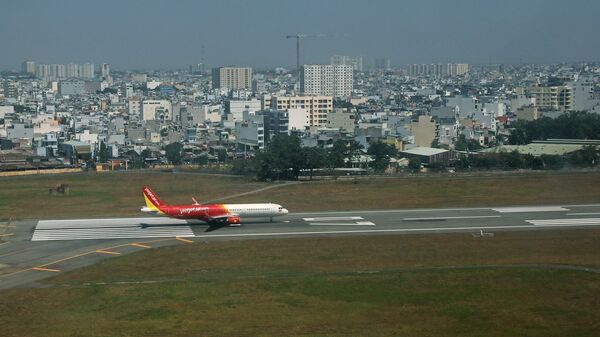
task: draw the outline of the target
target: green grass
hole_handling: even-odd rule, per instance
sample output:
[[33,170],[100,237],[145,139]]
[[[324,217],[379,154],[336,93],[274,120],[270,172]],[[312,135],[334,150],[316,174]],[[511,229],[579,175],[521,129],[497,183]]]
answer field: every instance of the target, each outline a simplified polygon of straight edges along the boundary
[[[46,288],[6,290],[0,293],[0,336],[410,336],[596,336],[600,328],[600,274],[562,266],[600,268],[600,229],[524,232],[498,232],[494,238],[476,238],[466,234],[446,234],[311,238],[212,242],[166,247],[123,256],[46,280]],[[289,185],[228,201],[270,201],[285,204],[291,211],[461,206],[587,203],[599,202],[600,173],[571,173],[460,177],[396,178]],[[0,178],[0,217],[39,218],[138,215],[141,204],[140,187],[148,183],[169,203],[187,203],[192,195],[205,200],[270,186],[240,178],[191,175],[110,173],[8,178]],[[71,184],[71,196],[48,196],[47,189],[58,183]],[[149,280],[160,282],[153,284],[118,284],[114,282],[137,282]]]
[[[201,201],[253,190],[269,185],[240,178],[200,175],[157,173],[83,173],[58,175],[13,177],[0,178],[0,218],[64,218],[83,216],[108,216],[137,215],[141,214],[139,210],[144,203],[141,191],[142,185],[150,185],[167,203],[191,203],[191,196]],[[70,184],[70,194],[62,196],[50,196],[48,190],[60,183]]]
[[[492,238],[476,238],[466,234],[455,234],[304,238],[273,240],[227,241],[165,247],[112,259],[97,265],[59,275],[46,281],[48,287],[37,289],[11,289],[0,294],[0,324],[3,335],[16,336],[369,336],[596,336],[600,324],[600,274],[579,270],[559,269],[562,265],[600,267],[600,230],[587,229],[565,231],[501,232]],[[161,281],[155,284],[114,284],[145,280]]]
[[351,181],[322,182],[314,185],[293,185],[283,189],[254,194],[234,199],[238,202],[252,202],[269,198],[287,206],[291,210],[344,210],[408,208],[453,207],[516,205],[531,205],[581,203],[596,203],[600,201],[600,173],[573,173],[569,174],[520,174],[487,176],[483,175],[473,176],[455,176],[392,178]]
[[[600,172],[588,173],[543,173],[461,176],[421,177],[365,179],[356,181],[337,181],[296,184],[231,199],[222,202],[274,202],[284,205],[293,212],[315,210],[347,210],[401,208],[419,208],[455,206],[482,206],[586,203],[600,202]],[[140,214],[139,209],[143,202],[140,190],[142,185],[149,184],[167,203],[189,203],[193,195],[200,201],[224,197],[273,185],[273,183],[262,183],[240,178],[188,174],[124,173],[46,175],[0,178],[0,219],[15,218],[64,218],[84,216],[134,216]],[[48,196],[48,189],[59,183],[71,184],[71,196]]]
[[436,271],[353,276],[308,276],[304,277],[234,280],[223,279],[218,282],[186,282],[150,285],[93,286],[89,287],[38,289],[4,294],[4,303],[20,302],[3,310],[0,318],[3,334],[10,336],[344,336],[596,336],[599,320],[600,283],[597,276],[579,272],[527,270],[477,270],[473,271]]

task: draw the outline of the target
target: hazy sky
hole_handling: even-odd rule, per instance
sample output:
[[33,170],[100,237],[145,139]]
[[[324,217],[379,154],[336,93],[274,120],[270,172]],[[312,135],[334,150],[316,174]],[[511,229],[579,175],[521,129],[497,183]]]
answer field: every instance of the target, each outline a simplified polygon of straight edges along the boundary
[[163,0],[97,0],[0,0],[0,69],[18,69],[22,60],[29,59],[42,63],[107,62],[117,69],[176,68],[200,62],[202,45],[207,66],[234,65],[248,65],[256,67],[295,66],[295,41],[285,39],[285,35],[299,33],[344,34],[338,37],[308,38],[302,41],[302,63],[327,63],[332,54],[361,55],[367,60],[379,57],[390,58],[393,64],[444,62],[492,63],[587,61],[599,61],[600,0],[415,0],[411,1],[391,0],[238,0],[203,1]]

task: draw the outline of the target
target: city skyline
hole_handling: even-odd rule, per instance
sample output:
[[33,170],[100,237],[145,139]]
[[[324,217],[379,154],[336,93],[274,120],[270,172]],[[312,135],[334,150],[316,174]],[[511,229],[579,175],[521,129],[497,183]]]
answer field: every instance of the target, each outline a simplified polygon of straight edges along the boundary
[[388,58],[395,66],[416,63],[546,63],[596,61],[600,48],[597,44],[589,43],[600,26],[593,16],[600,8],[599,2],[580,0],[567,4],[556,1],[489,1],[484,3],[468,0],[448,2],[429,0],[417,4],[392,1],[378,1],[365,5],[365,1],[303,1],[300,6],[297,2],[268,0],[252,2],[233,1],[200,3],[179,0],[176,4],[153,1],[129,1],[125,3],[109,0],[100,4],[68,0],[55,2],[29,1],[4,3],[0,19],[0,43],[5,46],[0,69],[18,69],[24,60],[33,60],[40,63],[109,63],[115,69],[173,69],[199,63],[203,58],[209,67],[232,65],[260,68],[284,67],[295,68],[295,41],[284,37],[289,34],[325,34],[331,37],[302,39],[301,64],[327,64],[332,55],[364,56],[366,62],[378,58]]

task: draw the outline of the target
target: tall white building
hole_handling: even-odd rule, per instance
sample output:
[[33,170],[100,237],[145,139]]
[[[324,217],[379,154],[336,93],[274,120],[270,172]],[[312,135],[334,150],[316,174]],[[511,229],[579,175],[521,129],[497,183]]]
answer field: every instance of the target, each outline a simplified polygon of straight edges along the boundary
[[66,76],[69,78],[75,78],[79,77],[79,68],[77,64],[70,63],[66,65]]
[[340,55],[335,55],[330,57],[330,64],[333,65],[349,65],[353,67],[354,71],[363,71],[363,60],[362,56],[355,57]]
[[131,83],[127,83],[125,86],[125,97],[129,98],[130,97],[134,96],[134,88],[132,84]]
[[31,74],[35,74],[36,67],[35,66],[35,62],[33,61],[24,61],[22,64],[22,72],[25,73]]
[[456,64],[452,63],[448,63],[446,64],[412,64],[408,66],[408,74],[411,76],[420,76],[424,75],[443,76],[460,76],[469,73],[469,65],[461,63]]
[[221,67],[219,68],[212,68],[212,84],[213,88],[218,89],[227,89],[231,90],[246,89],[252,89],[252,68],[246,67]]
[[58,79],[65,79],[66,77],[66,69],[64,64],[50,64],[52,65],[48,65],[48,75],[49,79],[55,80]]
[[110,74],[110,65],[106,63],[103,63],[101,66],[101,76],[104,78],[108,78]]
[[49,68],[47,64],[38,64],[37,63],[36,68],[35,76],[42,79],[48,79],[49,77]]
[[80,76],[84,78],[88,78],[89,79],[94,78],[94,64],[86,63],[81,66]]
[[353,67],[349,65],[303,65],[301,73],[301,90],[304,94],[323,95],[339,97],[340,96],[349,96],[352,94],[353,84]]
[[133,96],[127,98],[129,116],[138,116],[143,118],[142,111],[142,101],[139,97]]

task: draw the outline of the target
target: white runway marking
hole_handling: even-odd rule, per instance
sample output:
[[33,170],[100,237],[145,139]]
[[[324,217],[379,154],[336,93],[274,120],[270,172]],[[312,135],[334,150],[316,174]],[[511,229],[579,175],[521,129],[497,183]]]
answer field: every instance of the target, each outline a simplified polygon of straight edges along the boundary
[[534,206],[532,207],[511,207],[493,208],[492,210],[496,211],[500,213],[517,213],[538,212],[542,212],[565,211],[569,211],[569,209],[559,206]]
[[[309,226],[375,226],[375,223],[368,221],[356,221],[359,220],[364,220],[364,218],[360,216],[350,216],[348,217],[329,217],[307,218],[303,218],[304,221],[309,222]],[[340,221],[354,221],[352,222],[338,222]],[[322,221],[320,222],[311,222],[313,221]]]
[[45,220],[39,221],[31,240],[36,241],[67,240],[96,239],[123,239],[165,237],[193,237],[194,235],[191,229],[184,220],[161,218],[117,218],[115,219],[89,219],[67,220]]
[[350,223],[309,223],[310,226],[375,226],[375,223],[368,221],[356,221],[358,222]]
[[568,219],[556,219],[534,220],[525,220],[529,223],[536,226],[587,226],[600,225],[600,218],[582,218],[576,219],[570,218]]
[[329,217],[309,218],[303,218],[303,220],[308,222],[313,221],[331,221],[350,220],[362,220],[363,218],[364,217],[356,216],[352,216],[350,217]]
[[496,215],[491,215],[489,216],[466,216],[446,217],[434,217],[414,218],[404,218],[401,220],[406,221],[417,221],[436,220],[459,219],[466,219],[487,218],[498,218],[502,216]]
[[[455,211],[473,211],[484,210],[499,209],[522,208],[524,207],[503,207],[499,208],[481,207],[475,207],[473,208],[432,208],[426,209],[422,208],[412,209],[368,210],[340,211],[303,212],[291,213],[288,215],[293,216],[317,216],[327,214],[336,215],[353,214],[358,214],[356,213],[365,214],[392,213],[421,212]],[[534,206],[535,208],[544,207],[558,208],[581,207],[600,207],[600,204],[576,204],[572,205],[563,205],[559,206],[555,205],[551,206]],[[529,209],[534,207],[525,207]]]
[[569,213],[565,215],[572,216],[589,215],[600,215],[600,212],[593,212],[589,213]]

